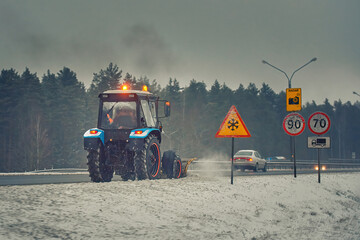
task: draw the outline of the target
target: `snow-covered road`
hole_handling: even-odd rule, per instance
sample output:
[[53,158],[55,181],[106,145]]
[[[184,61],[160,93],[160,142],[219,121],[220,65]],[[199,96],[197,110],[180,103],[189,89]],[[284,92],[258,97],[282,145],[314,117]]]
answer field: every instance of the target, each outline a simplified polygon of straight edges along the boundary
[[102,183],[88,183],[22,186],[0,186],[0,239],[360,239],[360,173],[342,174],[322,174],[322,184],[317,184],[317,175],[300,175],[295,179],[291,176],[239,176],[234,179],[234,185],[231,186],[229,177],[212,177],[194,174],[179,180],[154,180]]

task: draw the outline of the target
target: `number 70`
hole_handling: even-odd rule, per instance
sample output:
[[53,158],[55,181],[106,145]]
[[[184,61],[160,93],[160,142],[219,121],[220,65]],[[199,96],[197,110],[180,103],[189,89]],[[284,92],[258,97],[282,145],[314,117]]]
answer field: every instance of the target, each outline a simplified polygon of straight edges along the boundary
[[313,119],[314,123],[315,121],[314,126],[315,129],[318,125],[319,126],[322,128],[325,128],[327,124],[326,120],[324,119]]

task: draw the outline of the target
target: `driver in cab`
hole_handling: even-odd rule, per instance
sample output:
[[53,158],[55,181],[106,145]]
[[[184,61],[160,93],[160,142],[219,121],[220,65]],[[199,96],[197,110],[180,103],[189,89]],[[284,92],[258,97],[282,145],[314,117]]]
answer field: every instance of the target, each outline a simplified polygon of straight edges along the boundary
[[113,128],[122,129],[130,129],[135,128],[137,127],[136,116],[136,110],[128,106],[123,106],[115,109],[115,113],[113,116],[113,121],[111,124]]

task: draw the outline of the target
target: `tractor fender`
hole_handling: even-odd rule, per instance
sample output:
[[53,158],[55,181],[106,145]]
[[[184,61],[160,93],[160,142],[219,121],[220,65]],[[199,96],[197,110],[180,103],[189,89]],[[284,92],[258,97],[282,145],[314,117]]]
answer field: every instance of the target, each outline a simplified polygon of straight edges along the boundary
[[143,128],[141,129],[135,129],[130,132],[128,144],[126,145],[126,149],[132,151],[136,151],[142,149],[143,149],[144,143],[144,139],[150,135],[151,134],[156,136],[160,144],[161,140],[161,137],[160,130],[156,128]]
[[145,139],[148,135],[152,134],[155,135],[158,139],[159,143],[161,143],[161,134],[159,129],[155,128],[144,128],[140,129],[136,129],[132,130],[129,136],[130,140],[133,139]]
[[92,128],[85,132],[84,137],[84,149],[87,150],[96,150],[100,144],[104,145],[104,131],[100,129],[96,128]]

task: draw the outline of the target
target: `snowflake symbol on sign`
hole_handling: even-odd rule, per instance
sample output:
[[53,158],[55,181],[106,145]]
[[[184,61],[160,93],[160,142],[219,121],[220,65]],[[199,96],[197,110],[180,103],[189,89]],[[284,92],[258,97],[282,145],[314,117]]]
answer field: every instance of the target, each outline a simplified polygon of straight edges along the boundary
[[233,131],[239,127],[238,124],[239,126],[239,122],[233,118],[232,119],[228,121],[228,128],[232,131]]

